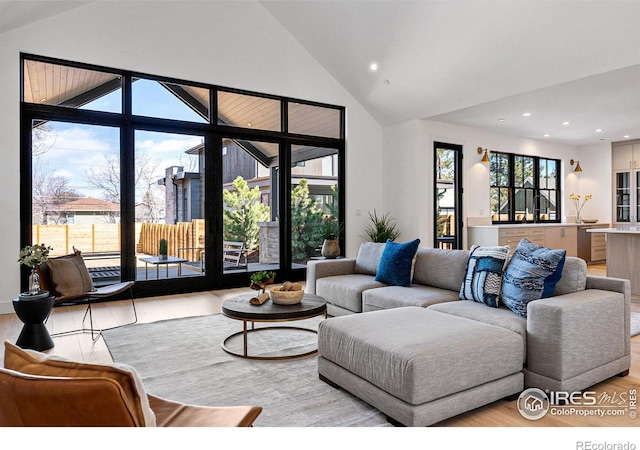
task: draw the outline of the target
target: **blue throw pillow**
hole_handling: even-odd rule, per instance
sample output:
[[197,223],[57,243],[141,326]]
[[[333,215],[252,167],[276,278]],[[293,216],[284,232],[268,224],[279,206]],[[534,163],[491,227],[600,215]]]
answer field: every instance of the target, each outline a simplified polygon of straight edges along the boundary
[[550,249],[532,243],[523,237],[516,249],[512,258],[505,271],[502,289],[502,297],[506,306],[520,316],[527,317],[527,304],[532,301],[551,296],[555,287],[562,275],[562,271],[566,257],[566,249]]
[[376,274],[375,280],[389,285],[411,287],[413,263],[420,242],[420,238],[415,240],[403,243],[396,243],[388,239],[383,251]]
[[463,300],[470,300],[486,304],[487,306],[498,307],[500,298],[502,282],[503,269],[509,253],[510,246],[494,246],[482,247],[477,245],[473,245],[470,250],[466,268],[465,275],[460,291],[459,297]]

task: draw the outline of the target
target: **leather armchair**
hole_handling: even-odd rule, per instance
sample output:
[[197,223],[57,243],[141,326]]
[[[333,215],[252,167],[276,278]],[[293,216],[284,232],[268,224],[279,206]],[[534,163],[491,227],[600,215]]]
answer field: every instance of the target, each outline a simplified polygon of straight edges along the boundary
[[74,362],[32,351],[25,351],[5,340],[5,365],[11,368],[0,368],[0,426],[19,427],[27,426],[32,427],[129,427],[148,426],[171,427],[250,427],[263,409],[258,406],[196,406],[170,400],[147,394],[134,369],[121,364],[103,365]]

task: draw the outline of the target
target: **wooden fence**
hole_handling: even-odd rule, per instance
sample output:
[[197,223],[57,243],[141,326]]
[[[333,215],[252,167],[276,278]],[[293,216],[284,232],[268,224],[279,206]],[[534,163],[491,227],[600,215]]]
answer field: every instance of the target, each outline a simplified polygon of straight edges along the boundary
[[33,243],[43,243],[53,248],[50,256],[58,256],[73,253],[73,246],[85,253],[97,253],[120,252],[121,238],[120,224],[83,224],[81,225],[37,225],[33,226]]
[[[90,224],[72,225],[33,225],[33,243],[43,243],[53,248],[50,256],[58,256],[73,253],[73,246],[85,253],[119,253],[121,248],[121,229],[120,224]],[[159,240],[165,238],[168,242],[169,255],[178,256],[178,249],[189,248],[193,250],[181,250],[179,255],[193,261],[199,260],[200,252],[193,249],[203,247],[204,231],[204,219],[196,219],[190,222],[181,222],[174,225],[165,224],[135,223],[135,230],[137,247],[135,252],[153,255],[158,255]]]
[[154,255],[158,254],[158,247],[160,239],[166,239],[168,243],[168,254],[171,256],[177,256],[185,258],[191,261],[198,261],[200,257],[200,251],[197,249],[203,249],[204,245],[204,219],[195,219],[190,222],[180,222],[174,225],[166,224],[160,224],[142,223],[138,240],[138,252]]

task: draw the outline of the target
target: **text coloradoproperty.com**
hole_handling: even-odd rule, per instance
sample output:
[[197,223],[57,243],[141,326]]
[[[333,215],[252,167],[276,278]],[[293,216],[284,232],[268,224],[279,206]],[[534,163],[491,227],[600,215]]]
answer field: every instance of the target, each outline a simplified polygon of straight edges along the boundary
[[627,408],[588,408],[582,407],[578,408],[574,407],[554,407],[549,410],[550,415],[563,416],[573,415],[584,416],[596,416],[600,417],[609,416],[623,416],[627,414]]

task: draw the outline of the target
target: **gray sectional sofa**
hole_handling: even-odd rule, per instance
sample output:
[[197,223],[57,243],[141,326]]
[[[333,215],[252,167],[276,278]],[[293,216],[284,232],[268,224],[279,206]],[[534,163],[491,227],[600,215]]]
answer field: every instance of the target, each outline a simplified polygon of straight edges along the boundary
[[478,302],[459,299],[459,291],[464,279],[469,251],[418,248],[410,287],[389,286],[374,279],[385,244],[363,243],[356,258],[310,261],[307,271],[307,291],[327,299],[330,318],[320,323],[318,368],[321,379],[349,391],[386,414],[392,422],[412,426],[426,426],[533,387],[553,391],[581,391],[612,376],[627,374],[630,366],[630,284],[628,280],[587,275],[586,262],[567,256],[561,278],[550,297],[528,303],[527,317],[520,317],[504,306],[494,308]]

